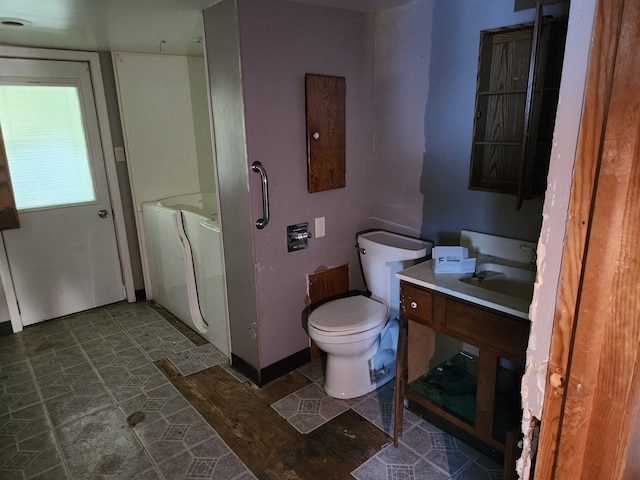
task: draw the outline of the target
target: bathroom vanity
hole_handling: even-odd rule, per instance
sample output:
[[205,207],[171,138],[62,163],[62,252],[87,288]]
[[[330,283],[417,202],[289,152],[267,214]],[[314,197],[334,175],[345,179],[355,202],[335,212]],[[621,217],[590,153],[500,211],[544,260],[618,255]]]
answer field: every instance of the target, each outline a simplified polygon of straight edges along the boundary
[[401,433],[404,401],[433,423],[479,446],[497,458],[504,458],[505,465],[512,465],[517,455],[514,449],[519,436],[521,413],[520,382],[524,367],[530,327],[528,312],[535,276],[531,262],[531,244],[520,242],[495,250],[511,252],[510,258],[500,258],[480,253],[491,249],[481,244],[487,239],[493,245],[492,239],[463,231],[472,252],[477,259],[476,271],[471,274],[454,273],[436,274],[430,260],[397,273],[400,283],[400,310],[401,332],[396,375],[396,410],[394,436],[396,444]]

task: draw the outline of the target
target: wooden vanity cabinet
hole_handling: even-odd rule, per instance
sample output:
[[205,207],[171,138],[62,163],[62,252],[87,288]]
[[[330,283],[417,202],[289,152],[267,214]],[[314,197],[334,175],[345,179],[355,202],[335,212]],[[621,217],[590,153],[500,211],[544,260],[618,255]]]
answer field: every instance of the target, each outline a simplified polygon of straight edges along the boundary
[[[500,359],[505,359],[515,365],[524,366],[530,326],[529,320],[517,317],[456,298],[421,286],[401,281],[400,286],[400,312],[401,330],[396,381],[396,409],[395,442],[401,433],[403,399],[408,399],[442,420],[478,440],[499,454],[504,454],[508,435],[496,435],[496,421],[495,414],[497,407],[496,386],[500,379]],[[422,395],[412,387],[412,383],[440,367],[429,366],[435,351],[435,332],[440,332],[468,346],[472,346],[475,353],[470,355],[474,376],[477,372],[477,384],[475,392],[475,410],[472,421],[457,415],[449,409]],[[511,387],[513,395],[519,400],[519,375]],[[506,425],[507,431],[514,425]],[[519,402],[514,407],[519,411]]]

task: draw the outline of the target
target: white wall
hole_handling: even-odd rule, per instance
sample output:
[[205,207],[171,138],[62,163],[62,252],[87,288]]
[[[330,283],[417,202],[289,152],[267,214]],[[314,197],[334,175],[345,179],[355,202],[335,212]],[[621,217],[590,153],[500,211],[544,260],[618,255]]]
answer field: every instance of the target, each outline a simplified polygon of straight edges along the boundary
[[209,111],[208,91],[204,58],[189,56],[187,60],[190,89],[191,105],[193,118],[198,174],[200,186],[200,192],[216,192],[215,166],[211,135],[211,125]]
[[[188,57],[180,56],[122,53],[114,53],[114,62],[131,185],[135,209],[140,212],[142,203],[176,195],[199,192],[201,187],[199,174],[198,147],[195,131]],[[215,182],[211,179],[212,189]]]
[[0,283],[0,323],[5,322],[9,322],[10,320],[10,315],[8,309],[7,303],[3,286]]
[[374,174],[374,194],[371,198],[375,217],[370,226],[378,226],[414,236],[420,236],[423,219],[422,213],[424,201],[420,185],[423,167],[422,162],[425,152],[425,110],[429,89],[429,74],[433,10],[433,1],[418,1],[406,6],[376,14],[375,71],[374,77],[375,131],[375,161],[372,166]]
[[[133,203],[136,214],[136,222],[145,279],[148,275],[142,216],[142,203],[173,196],[198,192],[215,192],[214,159],[212,151],[204,61],[203,57],[193,57],[119,52],[113,54],[113,60]],[[153,295],[146,280],[147,296]]]

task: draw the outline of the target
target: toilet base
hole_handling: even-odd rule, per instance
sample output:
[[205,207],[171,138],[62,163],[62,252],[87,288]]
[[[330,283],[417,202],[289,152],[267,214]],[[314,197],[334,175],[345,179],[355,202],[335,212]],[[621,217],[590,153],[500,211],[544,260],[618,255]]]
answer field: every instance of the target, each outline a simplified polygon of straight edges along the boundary
[[397,318],[392,317],[388,322],[377,341],[364,354],[356,356],[350,356],[327,354],[324,390],[331,397],[341,399],[353,398],[365,395],[385,384],[395,377],[396,349],[399,327],[399,323]]
[[376,383],[372,382],[370,372],[368,360],[364,360],[354,361],[352,357],[327,355],[327,359],[324,386],[325,392],[331,397],[341,399],[346,399],[358,397],[366,394],[376,389]]
[[376,360],[381,355],[388,359],[392,352],[384,351],[369,360],[362,360],[354,361],[353,357],[327,355],[324,389],[328,396],[339,399],[348,399],[363,396],[373,391],[395,378],[395,354],[392,362],[387,362],[381,369]]

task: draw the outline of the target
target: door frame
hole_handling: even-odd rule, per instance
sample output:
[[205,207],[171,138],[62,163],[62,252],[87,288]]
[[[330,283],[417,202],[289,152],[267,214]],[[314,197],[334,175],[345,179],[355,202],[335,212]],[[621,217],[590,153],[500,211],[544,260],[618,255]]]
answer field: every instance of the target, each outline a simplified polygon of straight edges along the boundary
[[[124,219],[124,212],[118,180],[115,158],[101,68],[98,53],[82,51],[68,51],[8,46],[0,45],[0,57],[40,60],[52,60],[86,62],[89,66],[104,161],[113,217],[120,264],[122,272],[126,298],[128,302],[134,302],[136,298],[130,252]],[[13,333],[24,330],[19,311],[8,262],[4,241],[0,235],[0,276],[6,297]]]
[[571,196],[547,376],[535,479],[576,478],[639,478],[640,466],[636,453],[640,442],[640,352],[640,304],[637,300],[640,280],[637,270],[640,257],[635,240],[640,229],[640,215],[637,210],[640,161],[640,102],[638,98],[640,61],[636,46],[640,38],[640,5],[629,0],[598,0],[585,100]]

